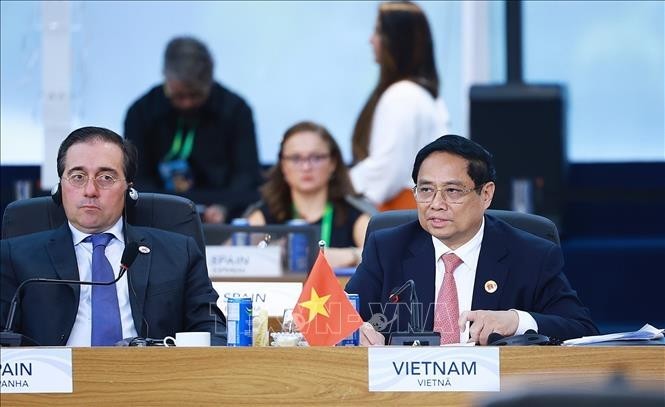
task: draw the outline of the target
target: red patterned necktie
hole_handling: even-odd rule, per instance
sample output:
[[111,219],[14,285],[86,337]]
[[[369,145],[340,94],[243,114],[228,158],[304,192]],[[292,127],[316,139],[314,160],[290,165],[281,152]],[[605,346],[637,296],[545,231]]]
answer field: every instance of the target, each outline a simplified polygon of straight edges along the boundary
[[459,265],[463,263],[461,259],[453,253],[449,253],[441,256],[445,269],[445,274],[442,285],[438,293],[435,307],[434,324],[434,331],[441,332],[441,344],[459,343],[460,339],[460,332],[458,323],[459,315],[459,308],[457,290],[456,284],[453,272]]

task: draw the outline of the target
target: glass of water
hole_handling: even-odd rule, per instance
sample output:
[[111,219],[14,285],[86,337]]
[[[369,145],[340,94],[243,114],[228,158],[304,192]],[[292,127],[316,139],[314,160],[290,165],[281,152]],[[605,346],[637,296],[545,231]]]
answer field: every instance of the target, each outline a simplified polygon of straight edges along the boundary
[[293,311],[292,307],[284,310],[283,314],[282,325],[282,331],[284,332],[293,333],[298,331],[298,330],[293,317]]

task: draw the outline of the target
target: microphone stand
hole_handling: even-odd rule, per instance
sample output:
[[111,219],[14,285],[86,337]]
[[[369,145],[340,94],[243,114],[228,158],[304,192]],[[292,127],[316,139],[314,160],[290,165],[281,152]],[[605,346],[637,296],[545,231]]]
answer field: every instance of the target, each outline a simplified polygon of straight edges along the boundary
[[20,302],[20,296],[24,287],[31,283],[55,284],[72,285],[111,285],[117,283],[127,271],[127,267],[121,267],[118,277],[114,280],[106,282],[83,281],[75,280],[66,280],[42,278],[33,278],[23,281],[17,288],[11,302],[4,329],[0,333],[0,346],[14,347],[23,345],[32,346],[41,346],[34,339],[13,331],[13,323],[17,307]]
[[105,282],[54,279],[46,278],[32,278],[24,280],[17,288],[11,302],[4,329],[0,333],[0,346],[19,346],[23,345],[34,346],[41,346],[35,340],[19,333],[13,332],[13,323],[17,307],[20,302],[21,293],[24,287],[31,283],[74,285],[109,285],[116,284],[123,276],[135,260],[139,252],[139,245],[135,242],[129,242],[125,247],[121,258],[120,271],[117,278],[111,281]]
[[422,316],[422,305],[419,301],[415,289],[412,289],[410,297],[411,309],[411,324],[414,333],[423,331]]
[[411,308],[410,313],[411,332],[402,333],[400,332],[392,333],[389,338],[388,345],[415,346],[440,346],[440,332],[425,332],[422,320],[422,305],[418,299],[415,287],[415,283],[409,279],[411,290],[409,300]]

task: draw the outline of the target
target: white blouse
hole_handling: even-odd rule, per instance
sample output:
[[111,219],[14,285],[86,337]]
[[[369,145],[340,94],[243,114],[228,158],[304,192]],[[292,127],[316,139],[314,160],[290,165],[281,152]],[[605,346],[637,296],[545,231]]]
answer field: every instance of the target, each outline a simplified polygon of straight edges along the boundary
[[368,157],[356,164],[350,171],[351,178],[356,191],[365,195],[369,200],[378,205],[392,198],[404,189],[413,187],[411,176],[414,160],[418,151],[428,143],[447,133],[449,122],[448,110],[442,98],[433,99],[427,90],[414,82],[403,80],[393,84],[386,89],[378,101],[372,121]]

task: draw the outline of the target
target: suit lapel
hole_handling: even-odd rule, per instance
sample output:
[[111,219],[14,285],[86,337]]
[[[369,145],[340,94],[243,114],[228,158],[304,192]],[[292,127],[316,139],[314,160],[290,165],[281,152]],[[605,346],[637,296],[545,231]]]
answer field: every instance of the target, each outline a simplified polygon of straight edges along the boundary
[[[73,244],[73,238],[67,222],[65,222],[62,226],[54,230],[47,244],[46,249],[52,261],[55,272],[60,280],[80,280],[76,256]],[[80,286],[76,285],[70,285],[75,303],[78,305],[80,293]]]
[[[499,301],[508,276],[509,270],[504,258],[509,255],[509,251],[495,222],[492,218],[485,217],[485,229],[477,266],[472,303],[472,310],[497,310],[499,306]],[[485,286],[488,281],[495,281],[497,289],[492,294],[487,291]]]
[[152,256],[152,252],[144,253],[145,248],[152,249],[152,243],[141,230],[126,224],[126,230],[125,234],[126,244],[133,241],[138,243],[140,251],[135,261],[129,268],[127,272],[129,296],[133,319],[139,336],[146,336],[145,332],[143,312]]
[[423,230],[418,224],[417,229],[413,235],[413,239],[408,244],[407,256],[402,263],[402,269],[404,277],[404,282],[410,279],[414,281],[419,301],[422,305],[423,319],[423,328],[433,324],[433,305],[431,311],[429,308],[434,302],[434,291],[431,284],[435,281],[435,273],[434,250],[431,235]]
[[[46,251],[51,260],[54,271],[58,278],[62,280],[72,280],[79,281],[80,277],[75,249],[73,243],[73,237],[68,223],[64,222],[59,228],[53,230],[46,244]],[[66,298],[57,298],[58,306],[49,311],[54,321],[62,321],[62,327],[67,329],[68,334],[64,335],[56,340],[59,345],[65,345],[75,321],[80,300],[80,285],[68,285],[69,289],[66,291],[72,294]],[[48,327],[44,328],[48,331]],[[67,305],[68,300],[70,305]],[[72,310],[72,312],[65,311]]]

